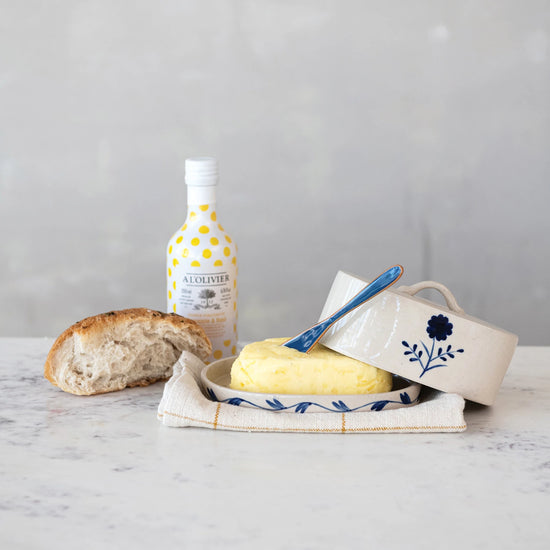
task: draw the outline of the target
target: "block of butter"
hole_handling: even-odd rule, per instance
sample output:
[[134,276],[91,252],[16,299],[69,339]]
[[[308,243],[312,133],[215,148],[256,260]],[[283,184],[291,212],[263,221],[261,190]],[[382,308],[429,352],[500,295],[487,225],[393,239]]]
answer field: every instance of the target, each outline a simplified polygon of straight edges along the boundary
[[255,392],[281,394],[293,394],[336,395],[378,393],[390,391],[392,386],[392,375],[388,372],[338,353],[318,344],[307,354],[282,346],[287,338],[273,338],[246,345],[231,367],[231,381],[230,385],[231,389]]

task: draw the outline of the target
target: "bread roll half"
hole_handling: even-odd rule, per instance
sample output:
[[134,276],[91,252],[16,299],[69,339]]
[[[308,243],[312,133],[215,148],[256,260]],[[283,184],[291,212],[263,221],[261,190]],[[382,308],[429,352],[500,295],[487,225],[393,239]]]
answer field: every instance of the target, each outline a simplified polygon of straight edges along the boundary
[[78,395],[89,395],[120,390],[126,387],[145,386],[157,381],[168,379],[172,374],[172,368],[184,349],[204,360],[211,354],[211,343],[203,330],[196,322],[175,314],[168,314],[143,308],[135,308],[104,313],[81,320],[64,331],[53,344],[46,361],[44,374],[49,381],[63,390]]

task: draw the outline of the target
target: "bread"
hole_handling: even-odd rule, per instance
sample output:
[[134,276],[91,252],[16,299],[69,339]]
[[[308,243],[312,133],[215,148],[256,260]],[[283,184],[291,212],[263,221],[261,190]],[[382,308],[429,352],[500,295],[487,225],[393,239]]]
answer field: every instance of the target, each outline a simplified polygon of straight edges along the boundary
[[84,319],[71,326],[60,335],[53,345],[46,360],[44,374],[46,379],[63,390],[78,395],[90,395],[120,390],[126,387],[145,386],[157,381],[168,379],[172,373],[172,368],[184,349],[204,360],[210,355],[212,349],[210,341],[201,327],[194,321],[172,313],[168,314],[143,308],[135,308],[104,313]]

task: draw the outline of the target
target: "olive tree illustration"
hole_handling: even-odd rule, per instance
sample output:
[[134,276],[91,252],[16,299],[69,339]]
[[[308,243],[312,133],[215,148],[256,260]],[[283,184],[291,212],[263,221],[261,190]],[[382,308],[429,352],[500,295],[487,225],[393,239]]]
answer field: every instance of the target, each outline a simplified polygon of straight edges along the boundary
[[202,290],[201,290],[198,296],[201,299],[205,300],[206,304],[205,308],[209,308],[212,307],[211,300],[216,296],[216,292],[211,289],[204,289]]

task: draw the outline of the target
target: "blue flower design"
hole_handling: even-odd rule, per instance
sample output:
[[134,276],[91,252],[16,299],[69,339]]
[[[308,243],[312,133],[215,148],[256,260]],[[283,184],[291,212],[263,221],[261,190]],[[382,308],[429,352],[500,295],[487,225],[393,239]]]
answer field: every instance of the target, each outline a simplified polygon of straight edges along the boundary
[[453,325],[446,316],[440,314],[436,316],[432,316],[430,320],[428,321],[428,325],[426,330],[430,338],[434,338],[439,341],[443,341],[447,339],[452,333]]
[[[411,346],[407,341],[403,340],[402,345],[407,349],[404,353],[405,356],[409,356],[409,363],[418,362],[422,369],[422,372],[419,377],[421,378],[427,372],[433,369],[447,366],[445,363],[450,359],[454,359],[456,353],[464,353],[464,348],[453,350],[451,345],[448,345],[445,350],[441,347],[438,348],[436,354],[435,345],[435,341],[445,341],[452,333],[453,329],[453,325],[446,316],[440,314],[431,317],[428,321],[426,331],[432,340],[431,350],[422,340],[421,343],[423,350],[416,343]],[[438,361],[442,362],[435,364]]]

